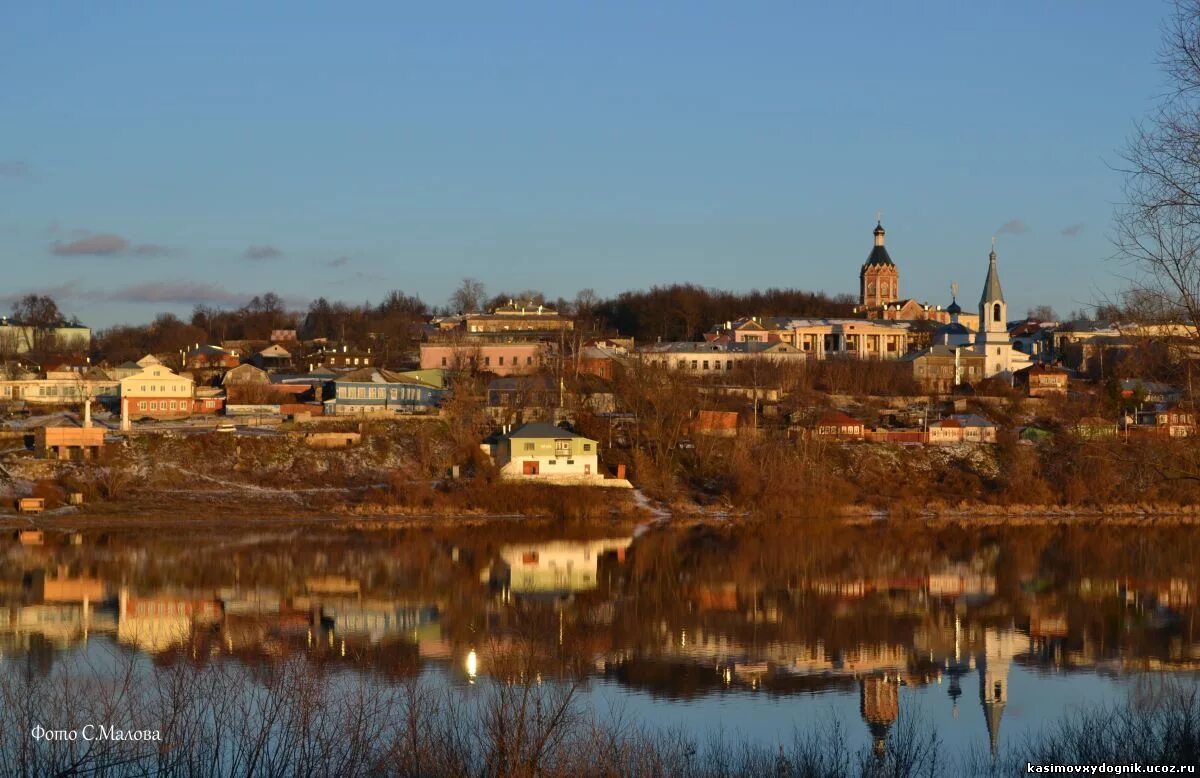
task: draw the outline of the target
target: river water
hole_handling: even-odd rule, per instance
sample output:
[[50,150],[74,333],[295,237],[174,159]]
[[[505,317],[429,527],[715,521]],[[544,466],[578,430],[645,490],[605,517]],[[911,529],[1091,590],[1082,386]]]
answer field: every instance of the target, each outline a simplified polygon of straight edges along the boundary
[[539,677],[580,679],[580,701],[601,716],[621,716],[654,726],[775,744],[816,725],[837,721],[852,744],[866,746],[885,737],[902,715],[915,715],[953,749],[999,752],[1083,705],[1122,702],[1170,684],[1194,684],[1200,656],[1196,618],[1200,539],[1193,530],[1040,526],[1005,529],[852,528],[799,523],[775,527],[670,529],[498,526],[453,530],[356,531],[317,527],[197,532],[126,530],[46,533],[40,546],[8,540],[0,567],[0,674],[45,673],[80,658],[96,673],[114,656],[136,656],[155,666],[179,660],[260,664],[295,657],[396,682],[415,676],[471,694],[490,679],[512,673],[516,662]]

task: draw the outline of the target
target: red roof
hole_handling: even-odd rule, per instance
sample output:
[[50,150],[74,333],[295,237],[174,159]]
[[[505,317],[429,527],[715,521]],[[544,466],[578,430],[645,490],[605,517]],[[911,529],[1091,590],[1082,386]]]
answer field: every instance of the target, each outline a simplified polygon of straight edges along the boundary
[[819,417],[817,424],[823,426],[861,426],[863,422],[843,412],[836,410],[828,410]]
[[738,412],[732,411],[699,410],[694,427],[700,430],[709,430],[736,429],[738,420]]

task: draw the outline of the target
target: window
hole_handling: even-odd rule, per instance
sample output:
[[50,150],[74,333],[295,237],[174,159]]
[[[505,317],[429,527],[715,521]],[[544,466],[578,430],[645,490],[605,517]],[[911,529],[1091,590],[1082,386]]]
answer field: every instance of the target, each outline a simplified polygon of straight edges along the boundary
[[550,465],[554,465],[556,464],[556,460],[552,459],[550,460],[548,460],[547,464]]
[[692,370],[696,370],[698,365],[698,361],[696,360],[691,360],[691,368]]
[[733,360],[727,360],[726,363],[726,370],[732,370],[734,365]]
[[993,322],[1001,322],[1001,304],[998,302],[993,305]]
[[526,364],[528,365],[532,365],[533,363],[533,357],[528,355]]
[[531,452],[535,450],[536,446],[533,442],[525,442],[523,445],[523,451],[527,452]]
[[704,360],[703,363],[703,369],[708,371],[709,367],[709,360]]
[[170,406],[170,410],[178,410],[177,405],[177,401],[172,400],[169,404]]
[[505,363],[505,358],[502,354],[498,359],[499,359],[498,364],[502,367]]
[[572,465],[574,464],[574,460],[570,459],[568,459],[567,462],[568,465]]
[[155,401],[151,401],[150,404],[150,408],[148,408],[152,411],[156,411],[158,406],[157,402]]
[[147,409],[147,402],[145,401],[139,401],[138,404],[138,409],[143,411]]
[[490,366],[490,356],[485,356],[484,359],[484,365],[486,366]]
[[447,367],[447,357],[443,356],[441,359],[441,366],[445,367],[446,365]]
[[591,450],[591,443],[584,443],[583,446],[583,451],[586,452],[590,452]]

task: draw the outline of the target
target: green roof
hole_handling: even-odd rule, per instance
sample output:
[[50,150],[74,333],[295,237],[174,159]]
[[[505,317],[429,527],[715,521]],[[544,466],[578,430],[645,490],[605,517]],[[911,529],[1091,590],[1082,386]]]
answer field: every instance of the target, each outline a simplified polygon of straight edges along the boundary
[[508,434],[509,438],[575,438],[588,439],[583,436],[548,423],[540,422],[526,424]]

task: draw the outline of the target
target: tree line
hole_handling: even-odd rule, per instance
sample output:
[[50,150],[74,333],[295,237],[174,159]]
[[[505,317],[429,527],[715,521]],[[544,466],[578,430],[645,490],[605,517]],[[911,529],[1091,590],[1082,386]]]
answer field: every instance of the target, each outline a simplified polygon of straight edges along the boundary
[[[773,288],[739,293],[684,283],[627,291],[606,299],[591,289],[580,290],[572,299],[552,298],[537,289],[489,292],[479,280],[465,279],[444,305],[430,305],[414,294],[392,289],[378,302],[351,303],[319,297],[302,310],[291,307],[274,291],[257,295],[240,307],[224,308],[199,303],[186,319],[172,312],[161,313],[145,324],[118,324],[95,332],[90,355],[110,361],[135,359],[147,353],[173,353],[199,345],[236,341],[265,342],[278,330],[294,330],[300,340],[325,339],[354,348],[371,348],[393,362],[401,360],[419,343],[423,327],[432,317],[493,310],[510,304],[545,306],[577,321],[577,331],[586,336],[624,336],[641,341],[701,339],[711,327],[749,315],[814,317],[845,316],[852,312],[853,299],[847,295],[834,296],[805,290]],[[33,325],[33,341],[19,349],[37,362],[60,354],[53,333],[54,328],[69,321],[52,297],[31,294],[13,304],[12,319]],[[2,356],[10,358],[18,351],[15,347]]]

